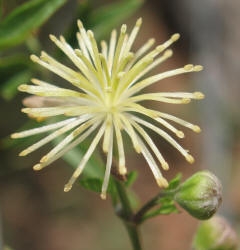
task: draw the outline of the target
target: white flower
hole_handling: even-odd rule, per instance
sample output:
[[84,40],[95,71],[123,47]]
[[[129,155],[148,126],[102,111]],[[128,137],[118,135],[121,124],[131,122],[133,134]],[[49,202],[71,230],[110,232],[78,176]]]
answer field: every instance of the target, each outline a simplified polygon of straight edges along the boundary
[[149,149],[153,152],[165,171],[169,168],[167,163],[146,131],[145,127],[155,132],[166,140],[182,154],[188,162],[193,163],[193,157],[166,132],[157,126],[139,117],[138,114],[148,117],[162,125],[181,138],[185,137],[183,133],[168,122],[169,120],[189,128],[196,132],[201,132],[199,127],[169,114],[146,108],[140,104],[143,100],[151,100],[168,103],[179,104],[189,103],[191,99],[201,99],[205,96],[199,92],[190,93],[182,92],[163,92],[139,94],[141,90],[163,79],[180,74],[203,70],[201,65],[194,66],[190,64],[178,69],[172,70],[148,77],[143,78],[149,71],[172,56],[172,50],[165,50],[179,38],[179,34],[175,34],[167,41],[148,52],[154,43],[154,39],[150,39],[135,53],[131,52],[132,46],[142,23],[142,19],[138,19],[135,26],[128,36],[126,25],[122,25],[118,39],[116,30],[112,31],[109,45],[103,40],[100,52],[92,31],[86,31],[79,20],[78,24],[80,32],[76,34],[80,49],[74,50],[61,35],[59,39],[50,34],[50,39],[62,50],[79,70],[74,70],[60,63],[43,51],[40,58],[32,54],[31,59],[66,80],[76,88],[70,89],[61,88],[40,80],[32,79],[33,85],[20,85],[18,90],[44,97],[45,107],[25,108],[21,110],[33,117],[50,117],[60,115],[71,117],[56,123],[13,134],[11,138],[19,138],[54,130],[51,134],[21,152],[19,156],[24,156],[34,151],[64,133],[69,132],[65,138],[47,154],[32,168],[39,170],[47,166],[87,138],[92,133],[96,130],[96,134],[89,147],[69,181],[65,186],[64,191],[69,191],[76,180],[80,175],[99,142],[103,138],[103,150],[107,155],[106,171],[102,187],[101,197],[105,198],[111,170],[113,149],[113,141],[115,138],[118,150],[119,173],[124,175],[127,171],[125,161],[124,143],[121,135],[124,131],[128,134],[137,153],[142,153],[154,175],[159,187],[167,187],[168,183],[161,173],[156,162]]

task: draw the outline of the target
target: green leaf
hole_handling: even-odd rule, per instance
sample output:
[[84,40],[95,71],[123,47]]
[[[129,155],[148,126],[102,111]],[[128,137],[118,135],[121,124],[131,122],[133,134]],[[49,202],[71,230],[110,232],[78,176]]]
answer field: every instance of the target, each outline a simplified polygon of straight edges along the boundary
[[138,196],[133,190],[129,189],[128,190],[128,195],[129,201],[131,205],[131,206],[135,211],[140,205],[140,200]]
[[175,205],[173,201],[162,205],[160,208],[150,211],[143,216],[142,221],[143,221],[150,218],[160,215],[167,215],[173,213],[177,213],[179,212]]
[[0,23],[0,49],[8,48],[16,45],[22,42],[32,31],[40,26],[60,7],[67,1],[65,0],[31,0],[33,1],[28,1],[15,9]]
[[180,184],[182,178],[182,174],[180,173],[178,173],[169,183],[169,185],[167,189],[164,189],[167,191],[177,189]]
[[141,0],[125,0],[123,1],[117,2],[98,8],[94,11],[90,12],[90,14],[88,18],[88,26],[93,29],[95,37],[98,40],[104,38],[108,35],[111,30],[121,23],[127,18],[130,16],[142,5],[143,1]]
[[0,20],[1,20],[3,13],[3,5],[2,0],[0,0]]
[[[102,180],[98,178],[81,178],[79,181],[79,182],[85,189],[100,193],[101,193],[102,187]],[[110,179],[107,192],[112,194],[113,193],[115,192],[114,186],[112,180]]]
[[32,76],[32,75],[31,71],[26,70],[24,71],[23,71],[14,75],[3,84],[3,86],[1,86],[1,95],[5,100],[9,100],[13,98],[17,93],[18,92],[17,88],[20,84],[27,83],[30,79]]
[[101,192],[102,182],[100,179],[96,178],[82,178],[84,179],[80,179],[79,182],[85,189],[100,193]]
[[127,179],[127,181],[125,183],[126,187],[131,187],[132,185],[136,180],[138,176],[138,172],[136,171],[132,171],[128,174]]

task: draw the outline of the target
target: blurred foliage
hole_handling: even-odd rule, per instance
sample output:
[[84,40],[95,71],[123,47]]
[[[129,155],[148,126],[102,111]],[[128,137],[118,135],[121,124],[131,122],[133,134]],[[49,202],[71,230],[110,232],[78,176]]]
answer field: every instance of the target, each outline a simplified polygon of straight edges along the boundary
[[0,27],[0,49],[10,48],[24,41],[28,35],[40,26],[60,7],[67,1],[65,0],[33,0],[25,3],[16,8],[1,22]]
[[[42,73],[40,69],[32,64],[28,58],[31,53],[37,53],[38,54],[41,49],[41,43],[38,36],[39,30],[44,23],[49,21],[49,18],[61,7],[68,1],[64,0],[32,0],[16,6],[0,23],[0,54],[4,52],[4,57],[1,58],[0,63],[0,72],[1,76],[0,85],[0,95],[7,100],[11,100],[17,93],[17,87],[22,83],[27,83],[36,72]],[[67,41],[73,46],[77,47],[76,34],[78,30],[76,23],[76,19],[81,19],[86,27],[93,30],[98,41],[107,36],[114,27],[122,22],[141,6],[142,0],[128,0],[119,1],[104,5],[100,5],[99,9],[94,7],[95,1],[88,1],[83,1],[78,4],[76,11],[73,15],[72,22],[68,28],[64,33]],[[28,53],[18,46],[22,44],[28,49]],[[57,53],[55,57],[59,57],[63,54]],[[17,51],[9,50],[9,48],[16,50]]]
[[104,38],[105,38],[109,31],[121,23],[128,17],[132,15],[134,11],[140,7],[142,3],[142,0],[126,0],[119,2],[96,9],[91,12],[88,19],[88,22],[91,27],[93,27],[94,34],[97,40]]
[[22,54],[24,53],[19,53],[19,54],[8,56],[2,57],[0,61],[0,70],[1,80],[0,91],[1,95],[4,99],[9,100],[15,96],[17,92],[17,87],[20,83],[27,82],[29,81],[32,75],[32,72],[33,68],[31,64],[26,55]]
[[1,93],[3,98],[7,100],[9,100],[13,98],[17,93],[17,88],[19,84],[19,82],[23,83],[29,81],[32,75],[31,71],[27,70],[26,70],[15,74],[8,79],[3,85],[1,88]]
[[76,16],[71,24],[69,28],[65,33],[65,37],[72,46],[77,46],[76,36],[76,32],[78,32],[78,28],[76,24],[76,19],[80,19],[84,24],[87,29],[92,29],[95,37],[97,41],[104,39],[108,36],[112,29],[116,28],[120,24],[134,13],[142,4],[142,0],[125,0],[121,1],[115,2],[111,4],[101,6],[98,8],[93,8],[93,1],[84,1],[79,4],[76,12]]
[[236,232],[224,217],[216,216],[215,216],[209,220],[202,222],[199,226],[195,235],[193,242],[193,249],[196,250],[235,250],[239,249],[238,246],[238,237]]

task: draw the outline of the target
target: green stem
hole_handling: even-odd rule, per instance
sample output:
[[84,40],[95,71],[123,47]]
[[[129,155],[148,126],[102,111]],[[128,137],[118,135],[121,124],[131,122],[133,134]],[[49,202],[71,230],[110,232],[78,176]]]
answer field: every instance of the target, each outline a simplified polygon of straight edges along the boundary
[[159,200],[160,196],[161,198],[161,193],[159,194],[149,201],[136,213],[134,217],[134,221],[138,224],[142,222],[142,219],[145,214],[152,208],[158,204]]
[[155,206],[159,204],[159,199],[164,197],[165,196],[173,195],[175,194],[177,189],[173,189],[175,190],[171,190],[167,191],[165,190],[161,192],[154,197],[144,205],[143,206],[134,216],[133,221],[137,224],[139,224],[143,222],[144,220],[144,215]]
[[140,235],[139,228],[136,224],[132,224],[130,223],[124,222],[124,224],[128,232],[128,234],[132,244],[133,250],[143,250],[142,246],[141,241]]
[[141,238],[140,237],[138,224],[134,223],[132,219],[134,216],[129,199],[124,185],[122,182],[115,180],[115,184],[118,195],[119,196],[119,200],[121,204],[121,211],[117,208],[115,209],[118,216],[122,219],[127,231],[132,244],[133,250],[142,250]]

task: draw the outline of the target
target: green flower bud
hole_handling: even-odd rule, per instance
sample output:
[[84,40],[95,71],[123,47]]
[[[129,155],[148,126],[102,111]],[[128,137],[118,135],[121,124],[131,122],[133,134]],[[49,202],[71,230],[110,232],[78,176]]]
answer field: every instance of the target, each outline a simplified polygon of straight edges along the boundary
[[201,223],[194,238],[193,247],[194,250],[237,250],[238,248],[238,240],[236,232],[232,229],[228,222],[223,218],[218,216],[214,216],[214,217],[207,221]]
[[202,220],[209,219],[217,210],[221,203],[222,199],[222,185],[218,179],[215,175],[208,171],[200,171],[193,175],[183,183],[179,187],[178,191],[176,192],[175,199],[179,205],[192,215],[192,216]]

